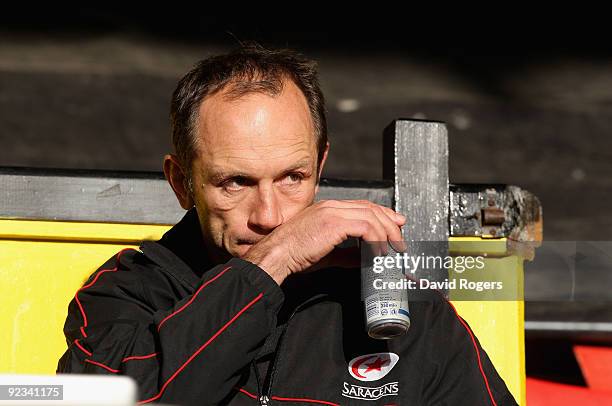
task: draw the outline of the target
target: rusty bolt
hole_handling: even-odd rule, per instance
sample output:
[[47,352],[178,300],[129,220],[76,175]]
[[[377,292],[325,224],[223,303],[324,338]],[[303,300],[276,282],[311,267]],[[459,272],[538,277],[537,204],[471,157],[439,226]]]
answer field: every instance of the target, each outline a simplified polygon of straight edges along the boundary
[[482,225],[492,225],[499,226],[503,224],[505,220],[505,214],[503,210],[499,208],[493,207],[489,207],[482,210]]

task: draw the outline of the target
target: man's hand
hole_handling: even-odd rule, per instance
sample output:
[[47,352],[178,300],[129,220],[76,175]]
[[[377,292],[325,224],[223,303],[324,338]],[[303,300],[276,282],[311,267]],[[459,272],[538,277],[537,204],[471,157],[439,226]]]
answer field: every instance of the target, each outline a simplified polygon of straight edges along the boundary
[[291,274],[313,269],[321,261],[327,266],[346,266],[346,261],[340,256],[332,253],[337,245],[351,237],[360,238],[375,245],[378,254],[387,254],[387,240],[391,243],[393,248],[398,251],[405,251],[405,245],[402,239],[400,227],[405,223],[405,217],[390,209],[365,200],[329,200],[316,203],[303,210],[288,221],[282,224],[256,244],[245,254],[244,259],[257,265],[269,274],[279,285]]

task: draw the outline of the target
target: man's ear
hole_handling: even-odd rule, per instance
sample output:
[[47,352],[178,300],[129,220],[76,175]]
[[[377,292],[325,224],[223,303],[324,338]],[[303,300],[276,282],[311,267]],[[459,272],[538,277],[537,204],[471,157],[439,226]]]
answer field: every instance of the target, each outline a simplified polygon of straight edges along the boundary
[[322,156],[321,161],[318,167],[317,180],[317,182],[315,190],[315,194],[318,193],[320,178],[321,180],[321,175],[325,164],[327,159],[328,153],[330,148],[330,144],[331,143],[327,142]]
[[176,155],[172,154],[167,154],[164,158],[163,168],[166,180],[167,180],[174,192],[182,208],[187,210],[194,206],[194,202],[192,194],[187,185],[189,180]]

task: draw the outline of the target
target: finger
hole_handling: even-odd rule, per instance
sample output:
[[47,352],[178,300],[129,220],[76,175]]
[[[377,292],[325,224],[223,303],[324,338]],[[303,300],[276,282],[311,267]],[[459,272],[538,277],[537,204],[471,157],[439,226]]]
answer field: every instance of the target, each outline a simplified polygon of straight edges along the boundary
[[394,222],[400,226],[404,225],[406,222],[406,217],[400,213],[399,213],[395,211],[390,208],[384,206],[378,205]]
[[349,209],[345,208],[343,209],[335,209],[337,216],[345,220],[343,226],[348,233],[353,237],[358,237],[372,245],[375,252],[379,255],[385,255],[388,253],[387,242],[387,233],[385,227],[379,219],[371,210],[363,208],[355,208]]
[[[349,202],[345,207],[337,207],[338,215],[348,218],[359,219],[367,219],[373,216],[379,221],[372,223],[377,227],[383,227],[377,229],[377,235],[381,238],[377,241],[377,245],[381,247],[376,251],[386,253],[388,252],[386,244],[388,240],[391,244],[392,248],[397,251],[404,252],[407,248],[403,240],[399,226],[389,217],[388,213],[394,213],[392,210],[384,211],[382,206],[371,204],[366,201],[357,201],[353,203]],[[333,203],[337,206],[341,206],[337,203]],[[356,208],[350,208],[351,206]]]
[[383,211],[381,206],[375,206],[372,210],[384,226],[387,234],[387,239],[395,251],[403,252],[407,248],[404,242],[402,237],[401,230],[397,224],[390,218],[387,212]]
[[340,208],[380,208],[383,212],[387,214],[390,219],[399,226],[404,225],[406,221],[406,217],[387,207],[371,202],[367,200],[327,200],[320,203],[329,207]]
[[357,204],[361,204],[374,210],[379,211],[385,214],[391,221],[399,226],[404,225],[406,221],[406,217],[390,208],[377,204],[371,202],[367,201],[357,201]]

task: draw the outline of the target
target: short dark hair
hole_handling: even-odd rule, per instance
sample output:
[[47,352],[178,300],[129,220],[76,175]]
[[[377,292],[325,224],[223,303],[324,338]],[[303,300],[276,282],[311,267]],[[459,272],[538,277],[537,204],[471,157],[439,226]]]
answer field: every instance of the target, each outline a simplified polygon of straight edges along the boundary
[[269,50],[256,43],[247,43],[230,53],[211,57],[200,61],[179,81],[172,97],[170,118],[172,130],[172,142],[177,156],[189,179],[191,175],[191,164],[194,158],[197,140],[196,127],[200,107],[205,98],[225,89],[231,99],[239,98],[248,93],[258,92],[275,96],[281,93],[283,88],[283,81],[290,80],[301,90],[307,100],[317,139],[318,161],[320,165],[327,142],[327,126],[324,97],[318,81],[317,63],[292,50],[286,49]]

